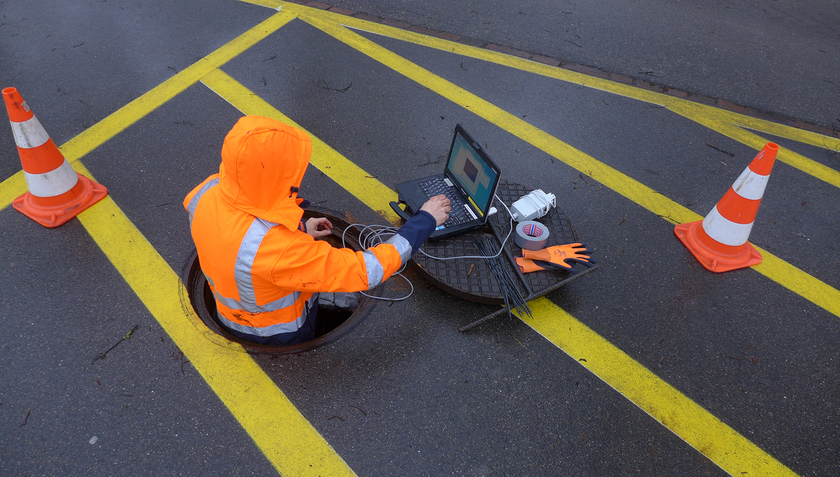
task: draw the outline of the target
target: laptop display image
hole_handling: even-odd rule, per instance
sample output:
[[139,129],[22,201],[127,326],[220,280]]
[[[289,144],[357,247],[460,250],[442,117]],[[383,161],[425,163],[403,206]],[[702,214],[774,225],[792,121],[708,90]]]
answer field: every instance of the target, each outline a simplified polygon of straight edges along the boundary
[[448,158],[443,173],[401,183],[395,187],[401,203],[406,204],[406,210],[402,211],[395,202],[391,204],[395,211],[406,219],[420,209],[428,199],[440,194],[445,194],[450,200],[452,209],[448,220],[436,229],[430,239],[441,239],[484,227],[500,178],[500,170],[476,141],[458,124],[455,128]]

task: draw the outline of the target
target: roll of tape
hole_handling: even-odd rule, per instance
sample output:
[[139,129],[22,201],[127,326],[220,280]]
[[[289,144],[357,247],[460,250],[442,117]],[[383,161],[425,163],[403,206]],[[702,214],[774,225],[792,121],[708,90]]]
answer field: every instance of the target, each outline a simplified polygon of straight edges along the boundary
[[520,247],[527,250],[538,250],[544,248],[549,237],[550,233],[547,227],[539,222],[531,221],[526,221],[518,224],[516,228],[516,234],[513,241]]

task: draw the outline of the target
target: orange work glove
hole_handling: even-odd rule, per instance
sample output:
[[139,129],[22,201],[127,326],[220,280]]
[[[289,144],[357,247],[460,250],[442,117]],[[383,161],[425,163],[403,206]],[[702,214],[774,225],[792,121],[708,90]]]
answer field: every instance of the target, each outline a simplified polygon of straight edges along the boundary
[[579,263],[589,268],[597,262],[590,258],[591,251],[587,250],[586,246],[580,243],[573,243],[571,244],[557,245],[534,251],[523,249],[523,257],[516,257],[515,259],[521,271],[525,273],[542,270],[565,270],[571,273],[578,272],[574,268],[575,264]]

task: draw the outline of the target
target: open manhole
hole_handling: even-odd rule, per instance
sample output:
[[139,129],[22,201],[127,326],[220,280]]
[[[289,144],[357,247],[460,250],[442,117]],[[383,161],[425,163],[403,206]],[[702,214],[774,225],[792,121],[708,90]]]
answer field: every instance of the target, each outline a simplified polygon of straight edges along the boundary
[[[193,252],[187,264],[183,278],[189,297],[190,302],[196,313],[209,329],[229,340],[240,344],[251,354],[284,354],[304,352],[334,341],[349,332],[365,318],[369,315],[375,305],[375,299],[363,295],[357,308],[351,312],[336,310],[327,310],[322,307],[318,310],[315,336],[312,340],[294,345],[280,346],[259,345],[245,341],[228,333],[218,322],[214,297],[200,266],[197,252]],[[317,240],[323,240],[338,248],[345,247],[358,251],[364,250],[360,244],[358,231],[354,228],[348,228],[350,224],[343,219],[336,216],[336,212],[317,208],[311,208],[304,211],[304,219],[315,217],[327,217],[333,225],[333,234]],[[381,296],[382,285],[366,292],[368,295]]]

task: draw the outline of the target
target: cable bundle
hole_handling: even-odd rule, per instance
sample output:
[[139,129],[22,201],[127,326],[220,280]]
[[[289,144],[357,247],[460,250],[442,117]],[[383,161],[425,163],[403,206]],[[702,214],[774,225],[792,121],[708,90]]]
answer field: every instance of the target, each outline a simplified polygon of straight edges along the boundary
[[509,317],[511,317],[511,309],[515,310],[520,316],[525,315],[532,317],[531,311],[515,283],[505,268],[503,260],[499,255],[492,252],[493,246],[492,240],[486,234],[475,238],[473,242],[476,248],[484,258],[485,262],[491,270],[499,285],[500,291]]
[[[362,249],[366,250],[370,248],[383,243],[393,236],[398,229],[396,227],[377,225],[367,225],[356,223],[347,226],[342,233],[342,246],[346,247],[346,235],[351,228],[357,229],[359,234],[358,241]],[[376,296],[367,294],[363,291],[359,292],[365,296],[376,300],[393,301],[402,301],[412,296],[414,289],[413,285],[409,279],[402,274],[407,264],[403,264],[401,268],[393,274],[402,278],[409,284],[410,290],[407,295],[397,298],[392,298]]]

